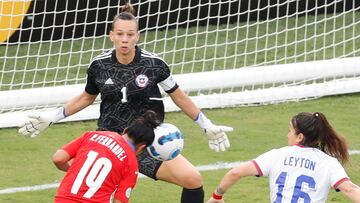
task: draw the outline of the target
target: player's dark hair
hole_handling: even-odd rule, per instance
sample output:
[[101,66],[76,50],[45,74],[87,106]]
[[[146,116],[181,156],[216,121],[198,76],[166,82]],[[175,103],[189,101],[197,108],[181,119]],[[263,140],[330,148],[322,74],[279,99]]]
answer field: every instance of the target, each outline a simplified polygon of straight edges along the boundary
[[343,164],[349,160],[349,156],[347,143],[344,137],[335,131],[328,121],[324,114],[320,112],[311,113],[307,112],[303,112],[298,114],[291,119],[292,124],[297,134],[303,133],[305,139],[300,144],[307,147],[312,147],[317,148],[321,150],[327,154],[336,158]]
[[114,17],[111,28],[112,32],[114,30],[114,26],[117,20],[133,20],[137,22],[136,18],[135,17],[135,10],[131,4],[127,2],[122,6],[121,11],[119,14]]
[[124,130],[124,133],[128,134],[128,135],[134,142],[134,144],[138,144],[143,143],[147,146],[151,145],[153,141],[155,136],[154,131],[155,128],[161,124],[161,122],[158,118],[157,114],[153,111],[149,110],[144,113],[144,115],[134,120],[130,126]]

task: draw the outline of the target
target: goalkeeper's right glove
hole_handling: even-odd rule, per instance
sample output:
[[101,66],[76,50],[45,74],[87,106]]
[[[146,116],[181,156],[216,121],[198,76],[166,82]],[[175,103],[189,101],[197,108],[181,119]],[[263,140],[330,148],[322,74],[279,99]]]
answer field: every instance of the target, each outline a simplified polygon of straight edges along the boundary
[[225,132],[229,132],[234,131],[232,127],[225,126],[215,125],[201,112],[200,112],[197,117],[195,121],[199,126],[203,129],[207,136],[210,149],[217,151],[215,152],[224,151],[231,146],[228,138]]
[[17,131],[24,135],[30,135],[31,138],[33,138],[40,134],[41,132],[51,125],[66,117],[64,107],[60,107],[60,108],[50,112],[39,114],[35,114],[29,115],[28,114],[29,120],[23,123],[22,123],[17,127],[21,128]]

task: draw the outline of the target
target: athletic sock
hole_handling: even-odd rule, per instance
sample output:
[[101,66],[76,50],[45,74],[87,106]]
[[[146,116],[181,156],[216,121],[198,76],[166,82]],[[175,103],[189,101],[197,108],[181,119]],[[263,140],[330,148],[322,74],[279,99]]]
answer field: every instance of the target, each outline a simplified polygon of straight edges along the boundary
[[181,198],[181,203],[203,203],[204,201],[204,191],[202,185],[201,187],[194,189],[189,189],[183,188]]

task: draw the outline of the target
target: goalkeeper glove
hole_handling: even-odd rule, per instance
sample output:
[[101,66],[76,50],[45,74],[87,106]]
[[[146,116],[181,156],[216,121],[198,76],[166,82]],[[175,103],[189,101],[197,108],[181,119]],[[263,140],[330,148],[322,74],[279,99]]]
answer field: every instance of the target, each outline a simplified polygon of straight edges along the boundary
[[210,149],[217,151],[215,152],[224,151],[231,146],[228,138],[225,132],[229,132],[234,131],[232,127],[225,126],[215,125],[201,112],[200,112],[197,117],[195,121],[205,132],[207,136],[209,144]]
[[33,138],[40,134],[41,132],[54,123],[66,117],[64,107],[61,107],[53,111],[49,112],[45,114],[36,114],[28,115],[29,119],[29,120],[23,123],[18,126],[20,129],[17,131],[21,134],[26,135],[30,135],[31,138]]

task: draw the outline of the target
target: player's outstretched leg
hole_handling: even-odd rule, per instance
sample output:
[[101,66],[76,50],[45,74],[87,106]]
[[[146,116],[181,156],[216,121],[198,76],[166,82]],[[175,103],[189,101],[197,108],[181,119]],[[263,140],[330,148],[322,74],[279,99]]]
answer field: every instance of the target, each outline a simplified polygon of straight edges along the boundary
[[157,179],[176,184],[184,188],[182,192],[181,203],[204,203],[204,192],[202,186],[202,180],[200,172],[184,157],[182,155],[178,155],[177,157],[172,160],[163,162],[160,167],[156,175]]

